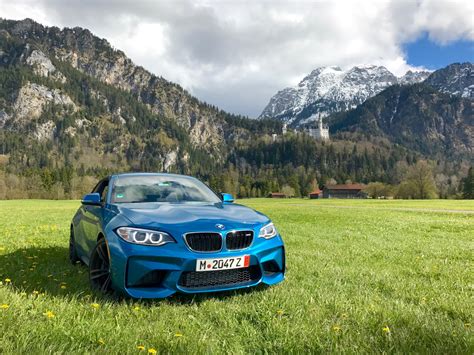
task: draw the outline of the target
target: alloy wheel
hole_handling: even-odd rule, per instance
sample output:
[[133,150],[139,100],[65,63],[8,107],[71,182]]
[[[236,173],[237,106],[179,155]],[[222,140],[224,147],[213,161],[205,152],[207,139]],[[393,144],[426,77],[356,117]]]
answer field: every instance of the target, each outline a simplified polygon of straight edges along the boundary
[[98,242],[92,253],[90,262],[89,267],[89,277],[92,288],[96,289],[104,293],[110,292],[112,290],[111,283],[111,276],[109,255],[106,241],[102,239],[98,241]]

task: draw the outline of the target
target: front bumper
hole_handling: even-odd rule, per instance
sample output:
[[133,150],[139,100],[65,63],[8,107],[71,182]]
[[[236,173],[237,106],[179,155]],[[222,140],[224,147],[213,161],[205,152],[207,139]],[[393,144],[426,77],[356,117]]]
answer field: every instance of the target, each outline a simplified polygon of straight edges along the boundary
[[[214,292],[239,289],[255,286],[262,283],[272,285],[283,281],[285,270],[285,252],[283,243],[280,236],[267,240],[257,240],[247,249],[236,251],[223,251],[212,253],[195,252],[187,249],[187,247],[179,243],[166,245],[161,247],[143,246],[128,243],[113,234],[108,240],[111,262],[112,277],[114,289],[134,298],[160,298],[167,297],[177,292],[190,293]],[[195,272],[197,259],[206,259],[232,257],[250,254],[250,265],[248,269],[236,269],[225,272],[219,271],[211,271]]]

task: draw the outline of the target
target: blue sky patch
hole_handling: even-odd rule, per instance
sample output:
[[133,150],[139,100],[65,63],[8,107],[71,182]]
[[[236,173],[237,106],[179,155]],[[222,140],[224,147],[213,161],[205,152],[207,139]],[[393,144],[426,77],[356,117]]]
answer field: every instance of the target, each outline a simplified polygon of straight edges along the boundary
[[406,54],[407,61],[410,65],[417,66],[423,66],[429,69],[433,70],[441,68],[456,62],[474,62],[474,41],[461,40],[450,43],[446,45],[440,45],[430,40],[426,34],[413,42],[404,45],[404,51]]

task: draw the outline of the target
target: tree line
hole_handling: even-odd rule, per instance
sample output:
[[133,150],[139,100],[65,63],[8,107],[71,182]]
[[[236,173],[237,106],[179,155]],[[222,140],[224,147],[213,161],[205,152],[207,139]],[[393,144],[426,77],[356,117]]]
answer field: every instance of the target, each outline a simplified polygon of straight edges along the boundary
[[[242,169],[231,164],[224,170],[220,172],[197,176],[207,182],[214,191],[231,193],[239,198],[266,197],[272,192],[283,192],[289,197],[307,197],[310,192],[328,185],[339,183],[349,183],[356,182],[351,180],[339,181],[333,178],[318,180],[322,175],[316,169],[300,167],[294,168],[290,165],[277,169],[270,167],[259,169],[249,165]],[[37,168],[27,169],[18,175],[0,168],[0,199],[36,198],[59,199],[78,199],[90,191],[100,178],[112,174],[114,170],[99,168],[89,169],[81,168],[75,169],[70,165],[53,169],[47,168]],[[414,199],[447,198],[457,198],[474,199],[474,172],[472,166],[464,178],[459,180],[454,176],[447,180],[433,173],[433,164],[422,159],[412,165],[398,164],[401,182],[393,184],[377,181],[367,182],[365,191],[370,198],[391,198]]]

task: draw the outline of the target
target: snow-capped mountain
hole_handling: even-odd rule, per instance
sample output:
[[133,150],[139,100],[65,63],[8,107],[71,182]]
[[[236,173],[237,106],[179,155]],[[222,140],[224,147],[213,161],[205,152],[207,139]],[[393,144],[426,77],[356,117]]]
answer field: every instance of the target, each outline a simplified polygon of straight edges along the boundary
[[419,71],[415,72],[410,70],[409,69],[404,76],[398,78],[398,84],[403,85],[408,85],[416,83],[419,83],[424,81],[430,76],[431,72],[427,71]]
[[259,118],[277,118],[294,126],[298,126],[314,120],[319,114],[323,117],[336,112],[344,111],[354,108],[369,98],[377,94],[386,88],[395,84],[410,84],[422,81],[431,73],[427,72],[407,72],[403,77],[398,78],[383,66],[368,65],[364,66],[356,66],[345,71],[339,67],[323,67],[315,69],[296,86],[287,88],[280,91],[272,97]]
[[433,72],[425,82],[434,88],[442,92],[463,97],[465,98],[474,99],[474,64],[469,62],[463,63],[456,63],[449,65],[446,67]]

